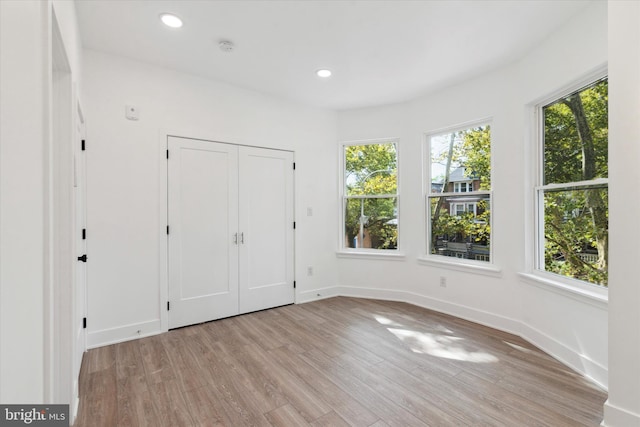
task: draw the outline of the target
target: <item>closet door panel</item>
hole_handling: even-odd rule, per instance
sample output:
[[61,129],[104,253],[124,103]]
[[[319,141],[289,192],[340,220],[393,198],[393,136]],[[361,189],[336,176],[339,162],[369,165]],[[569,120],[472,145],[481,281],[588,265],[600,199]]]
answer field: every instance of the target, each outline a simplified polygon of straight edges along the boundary
[[294,299],[293,279],[294,275],[293,254],[294,245],[293,214],[293,152],[247,147],[239,147],[239,172],[240,179],[239,204],[240,256],[239,285],[240,298],[239,312],[243,313],[293,303]]
[[168,214],[170,229],[168,245],[169,251],[169,298],[171,304],[169,314],[169,327],[174,328],[238,314],[238,249],[235,235],[238,229],[237,168],[237,146],[190,139],[170,137],[168,143],[169,148],[168,173],[169,180],[168,191],[169,209]]

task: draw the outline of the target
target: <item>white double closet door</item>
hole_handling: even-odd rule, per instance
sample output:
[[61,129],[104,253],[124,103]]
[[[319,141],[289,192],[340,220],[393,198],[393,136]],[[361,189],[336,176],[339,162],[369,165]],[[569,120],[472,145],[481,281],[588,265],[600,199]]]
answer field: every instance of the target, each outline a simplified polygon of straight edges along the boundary
[[250,147],[177,137],[168,137],[168,216],[169,224],[168,249],[169,289],[169,329],[287,304],[294,303],[293,168],[293,152]]

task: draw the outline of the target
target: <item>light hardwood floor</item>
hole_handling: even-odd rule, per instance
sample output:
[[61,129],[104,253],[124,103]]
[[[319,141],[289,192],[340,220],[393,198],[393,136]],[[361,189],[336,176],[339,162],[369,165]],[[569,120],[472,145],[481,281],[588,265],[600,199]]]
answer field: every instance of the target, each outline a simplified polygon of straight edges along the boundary
[[516,336],[404,303],[339,297],[300,305],[293,305],[183,328],[160,335],[91,350],[85,355],[80,378],[81,401],[77,426],[87,427],[106,426],[347,426],[598,426],[602,418],[602,406],[608,395],[582,377],[530,344]]

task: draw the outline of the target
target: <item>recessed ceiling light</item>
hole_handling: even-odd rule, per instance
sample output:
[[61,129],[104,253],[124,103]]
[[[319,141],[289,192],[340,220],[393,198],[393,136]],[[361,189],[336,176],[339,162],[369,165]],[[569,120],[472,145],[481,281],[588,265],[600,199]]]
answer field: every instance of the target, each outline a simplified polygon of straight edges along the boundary
[[332,74],[332,72],[330,70],[326,69],[321,69],[316,71],[317,76],[318,76],[322,78],[327,78],[331,76]]
[[183,22],[178,16],[168,13],[164,13],[160,15],[160,17],[161,21],[167,26],[173,28],[179,28],[183,26]]

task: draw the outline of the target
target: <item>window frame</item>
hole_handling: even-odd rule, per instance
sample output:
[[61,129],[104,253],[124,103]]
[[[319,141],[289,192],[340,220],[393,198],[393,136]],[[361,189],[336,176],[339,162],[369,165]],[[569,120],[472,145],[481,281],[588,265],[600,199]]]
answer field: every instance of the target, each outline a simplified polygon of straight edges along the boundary
[[[351,256],[360,257],[369,257],[375,259],[380,257],[397,258],[404,258],[404,254],[401,251],[401,219],[400,194],[401,190],[400,169],[400,139],[397,137],[381,138],[362,140],[356,140],[344,141],[339,144],[339,201],[338,205],[339,211],[339,237],[337,253],[339,257],[347,257]],[[396,198],[397,242],[395,249],[359,248],[353,248],[345,246],[345,217],[347,200],[352,199],[369,199],[372,198],[382,199],[391,198]],[[346,151],[346,147],[358,145],[375,145],[378,144],[394,144],[396,151],[396,167],[397,171],[396,180],[396,194],[363,195],[351,196],[346,194],[346,186],[345,173],[346,161],[345,157]]]
[[[493,186],[494,167],[493,144],[493,117],[488,117],[481,119],[462,123],[449,127],[432,130],[423,134],[423,219],[422,223],[425,227],[423,248],[424,254],[418,258],[420,262],[427,265],[447,266],[453,269],[477,271],[490,275],[501,275],[501,271],[495,260],[494,241]],[[491,158],[490,162],[491,168],[491,190],[476,190],[468,192],[455,192],[455,182],[451,192],[432,193],[431,172],[432,167],[431,156],[431,138],[443,134],[471,129],[479,126],[488,126],[492,127],[491,146]],[[450,256],[445,256],[431,253],[430,248],[432,237],[431,210],[430,199],[437,197],[466,198],[475,196],[488,197],[491,212],[489,224],[490,230],[489,261],[473,259],[466,259]],[[465,207],[473,202],[475,214],[477,202],[466,201],[452,203],[462,203]]]
[[524,279],[546,285],[563,289],[598,300],[606,299],[608,294],[608,287],[555,273],[544,269],[545,253],[544,195],[546,191],[557,191],[587,188],[606,188],[608,194],[609,184],[609,178],[598,178],[587,181],[575,181],[564,183],[555,183],[545,184],[544,128],[544,108],[567,96],[585,89],[608,77],[608,69],[603,66],[544,97],[530,104],[532,111],[532,127],[531,137],[533,141],[531,145],[535,162],[535,166],[531,178],[531,187],[532,224],[530,233],[532,254],[528,256],[529,273],[520,274]]

